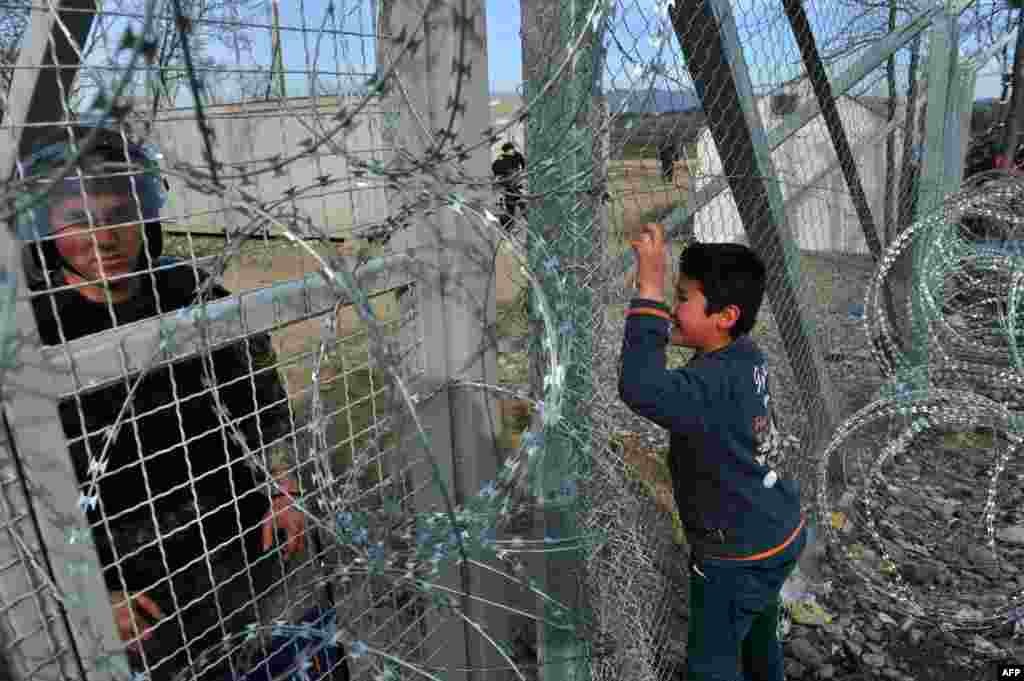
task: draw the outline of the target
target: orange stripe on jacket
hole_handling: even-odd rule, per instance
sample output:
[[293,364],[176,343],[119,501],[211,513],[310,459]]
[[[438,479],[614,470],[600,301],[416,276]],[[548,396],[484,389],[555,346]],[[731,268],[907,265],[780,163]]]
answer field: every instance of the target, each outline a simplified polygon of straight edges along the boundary
[[781,544],[772,549],[752,556],[736,558],[730,558],[710,556],[707,557],[719,560],[725,560],[748,561],[759,560],[771,557],[783,551],[796,537],[805,524],[806,518],[802,514],[801,521],[797,527],[785,541]]
[[649,307],[638,307],[629,309],[627,313],[627,316],[642,314],[657,316],[667,320],[672,321],[672,316],[668,313],[660,309]]

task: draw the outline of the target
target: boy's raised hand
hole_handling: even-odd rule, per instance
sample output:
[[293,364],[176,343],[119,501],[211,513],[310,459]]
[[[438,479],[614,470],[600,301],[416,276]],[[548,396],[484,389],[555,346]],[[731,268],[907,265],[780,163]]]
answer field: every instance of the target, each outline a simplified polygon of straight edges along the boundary
[[664,288],[667,269],[666,248],[663,225],[656,223],[648,223],[643,226],[639,236],[630,242],[637,258],[637,283],[638,295],[643,298],[659,301],[664,301]]

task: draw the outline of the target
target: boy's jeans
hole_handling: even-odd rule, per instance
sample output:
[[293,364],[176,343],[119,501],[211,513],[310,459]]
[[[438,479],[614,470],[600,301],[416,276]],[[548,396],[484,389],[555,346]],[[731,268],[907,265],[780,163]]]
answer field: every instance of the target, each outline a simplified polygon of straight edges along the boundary
[[753,562],[715,559],[704,559],[700,565],[691,566],[690,583],[690,612],[687,660],[687,681],[784,681],[782,647],[777,634],[781,587],[794,568],[806,544],[808,530],[807,525],[785,550],[769,558]]

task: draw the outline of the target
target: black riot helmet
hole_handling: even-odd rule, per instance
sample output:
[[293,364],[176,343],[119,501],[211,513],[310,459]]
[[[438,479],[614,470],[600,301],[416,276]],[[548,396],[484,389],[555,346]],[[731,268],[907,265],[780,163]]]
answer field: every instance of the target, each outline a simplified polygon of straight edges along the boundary
[[[127,194],[135,198],[135,211],[126,220],[136,220],[145,226],[144,242],[148,257],[139,258],[138,269],[144,269],[150,261],[155,263],[162,250],[162,232],[158,214],[166,200],[165,185],[159,173],[158,154],[152,150],[125,140],[121,133],[110,128],[85,125],[68,126],[36,143],[29,157],[18,162],[16,178],[26,182],[16,201],[15,231],[30,253],[28,263],[30,269],[52,271],[64,267],[75,271],[59,254],[54,238],[55,227],[50,220],[50,206],[61,199],[101,193]],[[76,160],[62,173],[57,172],[72,159]]]

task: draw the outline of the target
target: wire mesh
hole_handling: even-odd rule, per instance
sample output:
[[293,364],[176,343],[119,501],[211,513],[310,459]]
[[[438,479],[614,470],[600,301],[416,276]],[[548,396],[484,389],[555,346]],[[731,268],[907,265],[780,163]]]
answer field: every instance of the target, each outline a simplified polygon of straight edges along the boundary
[[[134,183],[127,218],[85,191],[78,199],[80,269],[88,269],[115,222],[141,223],[139,271],[76,273],[66,235],[32,240],[22,310],[34,315],[44,345],[19,349],[56,367],[40,374],[15,361],[8,370],[51,395],[63,434],[80,490],[70,509],[86,512],[114,615],[92,609],[99,628],[115,626],[130,653],[105,664],[150,678],[342,678],[553,677],[574,668],[596,678],[670,679],[685,662],[687,550],[666,465],[667,435],[625,408],[616,389],[626,301],[632,293],[627,242],[646,221],[672,227],[670,291],[679,254],[688,241],[742,241],[769,265],[769,295],[753,335],[770,360],[779,472],[800,481],[806,511],[841,503],[835,491],[851,484],[821,462],[850,444],[832,444],[819,411],[841,420],[870,402],[886,379],[872,355],[912,336],[899,314],[886,318],[896,329],[865,336],[865,291],[879,264],[871,236],[886,246],[917,220],[927,88],[921,82],[924,19],[884,56],[873,50],[919,9],[901,6],[894,19],[837,1],[806,4],[811,36],[793,33],[783,5],[755,1],[715,5],[725,61],[717,72],[691,57],[709,54],[707,24],[672,22],[669,2],[522,3],[525,85],[514,110],[473,129],[476,2],[408,9],[400,2],[117,2],[101,8],[12,3],[34,26],[49,18],[57,35],[71,33],[72,16],[92,16],[66,67],[79,76],[56,82],[61,95],[49,118],[2,122],[11,140],[95,117],[157,164],[170,189],[157,218]],[[18,679],[60,664],[73,679],[82,658],[101,657],[53,604],[69,596],[22,552],[4,565],[0,641]],[[800,45],[816,42],[850,154],[839,155]],[[453,261],[495,278],[474,318],[452,310],[481,292],[459,290]],[[487,457],[451,433],[466,420],[497,445],[495,480],[479,474],[474,460]],[[31,183],[27,163],[3,193],[60,205],[74,199]],[[9,60],[2,110],[16,113],[19,81],[48,67]],[[485,339],[464,358],[446,355],[427,329],[470,335]],[[500,423],[462,410],[465,392],[503,398]],[[906,260],[886,278],[893,310],[910,308]],[[482,156],[503,155],[510,140],[522,155],[497,185]],[[445,40],[423,40],[438,11],[454,16]],[[27,511],[7,501],[4,526],[23,526]],[[464,368],[497,352],[497,376]],[[3,483],[14,494],[27,477],[13,465]],[[723,145],[724,128],[748,131],[745,144]],[[407,31],[383,30],[400,10],[411,16]],[[429,57],[442,43],[456,56],[441,66]],[[691,353],[670,347],[669,366],[684,366]],[[439,278],[452,287],[442,304],[430,290]],[[978,14],[965,13],[962,31],[977,31]],[[306,546],[293,557],[285,549],[298,533]],[[287,537],[262,523],[272,510]],[[442,80],[449,91],[417,95]],[[898,409],[882,417],[906,425]],[[1003,412],[982,415],[1000,427]]]

